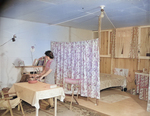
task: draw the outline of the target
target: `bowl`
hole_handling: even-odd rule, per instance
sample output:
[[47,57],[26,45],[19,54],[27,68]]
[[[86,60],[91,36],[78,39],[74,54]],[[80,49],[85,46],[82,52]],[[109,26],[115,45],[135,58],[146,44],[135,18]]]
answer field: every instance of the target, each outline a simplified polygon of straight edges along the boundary
[[39,82],[36,80],[29,80],[28,83],[33,84]]

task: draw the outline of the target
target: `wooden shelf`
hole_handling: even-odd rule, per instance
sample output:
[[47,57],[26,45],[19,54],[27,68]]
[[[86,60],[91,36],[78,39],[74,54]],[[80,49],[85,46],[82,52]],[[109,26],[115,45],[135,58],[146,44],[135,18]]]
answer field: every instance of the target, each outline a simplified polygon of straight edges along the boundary
[[40,71],[41,72],[43,70],[44,66],[15,66],[15,68],[17,68],[21,69],[21,73],[22,75],[25,74],[30,74],[30,72],[38,71],[36,72]]
[[15,68],[39,68],[44,66],[15,66]]
[[135,71],[135,74],[146,75],[146,76],[149,75],[148,72],[141,72],[137,71],[136,73]]
[[111,57],[110,53],[109,55],[100,55],[100,57]]
[[150,57],[148,56],[141,56],[138,58],[143,59],[150,59]]

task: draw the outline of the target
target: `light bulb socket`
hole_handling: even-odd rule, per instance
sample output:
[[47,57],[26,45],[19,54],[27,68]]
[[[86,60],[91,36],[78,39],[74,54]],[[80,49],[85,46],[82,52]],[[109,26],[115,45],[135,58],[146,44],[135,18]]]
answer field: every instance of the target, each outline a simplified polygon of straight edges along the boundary
[[101,9],[101,12],[104,12],[104,9]]

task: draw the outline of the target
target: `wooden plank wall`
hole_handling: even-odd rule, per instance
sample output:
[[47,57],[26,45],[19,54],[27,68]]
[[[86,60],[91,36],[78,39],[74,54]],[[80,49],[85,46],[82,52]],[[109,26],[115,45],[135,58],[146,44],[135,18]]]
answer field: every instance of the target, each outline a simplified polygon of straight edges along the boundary
[[100,60],[100,73],[104,73],[111,74],[111,58],[107,57],[101,57]]
[[139,70],[143,70],[143,68],[147,69],[148,72],[150,69],[150,59],[140,59],[139,64]]
[[114,65],[113,69],[116,68],[120,68],[129,69],[129,77],[127,79],[127,88],[130,89],[131,89],[136,87],[134,82],[135,80],[135,71],[137,71],[138,65],[137,67],[138,63],[137,65],[138,60],[137,59],[125,58],[115,58],[114,61]]
[[101,46],[100,53],[102,55],[107,55],[108,53],[108,31],[103,31],[105,32],[101,32],[101,45],[100,48]]
[[[118,58],[104,57],[100,57],[100,73],[104,73],[111,74],[111,66],[113,70],[115,68],[120,68],[129,69],[129,75],[127,85],[127,89],[129,90],[135,88],[136,88],[135,81],[135,73],[138,69],[138,65],[139,66],[139,70],[143,70],[143,68],[147,69],[149,72],[150,68],[150,59],[142,59],[138,60],[140,59],[123,58]],[[102,38],[107,39],[104,41],[103,39],[101,42],[101,50],[100,48],[101,53],[99,54],[103,55],[107,55],[110,53],[106,52],[107,50],[103,47],[106,47],[108,43],[107,40],[108,42],[108,36],[104,35],[107,34],[103,32],[102,34]],[[144,43],[148,43],[148,45],[150,41],[144,40],[141,41],[142,47],[141,52],[141,56],[145,56],[147,46],[146,48],[144,45]],[[144,35],[148,35],[148,33],[147,29],[143,28],[141,32],[141,35],[142,37],[147,39],[148,37]],[[104,52],[105,50],[105,54]]]
[[[120,68],[129,69],[129,76],[127,84],[128,91],[129,90],[136,87],[134,81],[135,83],[135,73],[138,69],[138,59],[122,58],[113,58],[112,63],[113,61],[113,68],[112,66],[113,70],[115,68]],[[111,58],[107,57],[101,57],[100,60],[100,73],[104,73],[111,74]]]

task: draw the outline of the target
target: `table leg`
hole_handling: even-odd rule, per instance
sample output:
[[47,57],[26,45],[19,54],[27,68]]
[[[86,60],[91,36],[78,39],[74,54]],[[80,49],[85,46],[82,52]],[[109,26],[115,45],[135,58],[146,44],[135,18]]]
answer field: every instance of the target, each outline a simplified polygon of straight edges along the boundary
[[55,106],[54,111],[54,116],[57,116],[57,97],[55,97],[55,104],[54,108]]
[[37,107],[36,109],[36,116],[38,116],[38,113],[39,109]]

